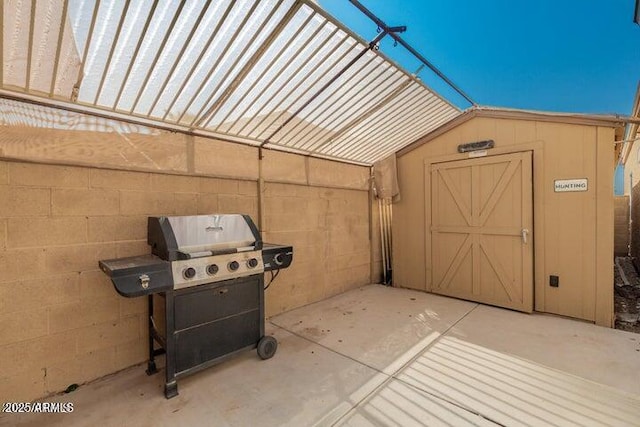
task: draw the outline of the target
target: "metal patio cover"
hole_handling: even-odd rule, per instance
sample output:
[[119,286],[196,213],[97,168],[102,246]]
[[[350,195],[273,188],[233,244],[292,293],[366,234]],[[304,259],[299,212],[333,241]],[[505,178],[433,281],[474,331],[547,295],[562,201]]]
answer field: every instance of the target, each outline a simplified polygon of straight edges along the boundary
[[[459,109],[428,88],[420,79],[401,69],[309,0],[188,0],[4,0],[0,3],[3,26],[0,77],[2,95],[165,128],[271,148],[369,165],[406,146],[461,113]],[[341,70],[366,50],[342,75]]]

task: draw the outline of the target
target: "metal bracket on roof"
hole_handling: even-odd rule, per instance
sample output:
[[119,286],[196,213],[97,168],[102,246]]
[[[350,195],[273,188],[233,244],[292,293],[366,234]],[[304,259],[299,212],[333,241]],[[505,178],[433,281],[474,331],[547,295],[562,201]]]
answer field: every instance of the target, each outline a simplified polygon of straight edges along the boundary
[[325,84],[317,91],[285,121],[260,144],[260,147],[264,147],[276,134],[286,127],[292,120],[321,94],[337,80],[351,67],[369,51],[377,50],[376,46],[385,36],[394,32],[402,32],[406,31],[406,26],[398,26],[394,27],[386,27],[373,39],[369,42],[367,47],[361,51]]
[[[396,41],[394,42],[401,44],[406,49],[415,57],[427,66],[453,89],[466,100],[473,105],[477,105],[472,99],[447,77],[434,65],[418,52],[399,36],[394,32],[389,32],[390,36]],[[384,31],[390,31],[393,27],[389,27],[380,19],[357,0],[349,0],[351,3],[368,17],[380,28]]]

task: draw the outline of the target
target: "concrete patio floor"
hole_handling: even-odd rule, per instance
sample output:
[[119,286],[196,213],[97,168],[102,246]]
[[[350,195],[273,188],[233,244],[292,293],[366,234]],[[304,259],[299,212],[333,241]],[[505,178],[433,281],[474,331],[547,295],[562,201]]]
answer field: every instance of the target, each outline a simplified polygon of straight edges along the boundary
[[164,400],[162,373],[148,378],[141,365],[83,386],[71,394],[49,397],[45,401],[74,402],[73,414],[1,414],[0,425],[201,426],[270,426],[347,425],[351,426],[468,425],[582,425],[640,426],[640,335],[596,326],[587,323],[541,314],[529,315],[425,293],[371,285],[278,316],[267,322],[267,331],[279,340],[279,349],[274,358],[263,362],[250,350],[226,362],[179,381],[179,397]]

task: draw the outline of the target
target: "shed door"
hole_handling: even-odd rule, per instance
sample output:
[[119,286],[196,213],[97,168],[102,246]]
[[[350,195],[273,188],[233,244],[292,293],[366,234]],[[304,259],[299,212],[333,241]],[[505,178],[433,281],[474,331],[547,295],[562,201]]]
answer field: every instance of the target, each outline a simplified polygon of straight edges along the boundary
[[533,310],[532,169],[530,152],[511,154],[450,162],[432,165],[431,173],[432,251],[432,275],[431,290],[436,293],[528,312]]

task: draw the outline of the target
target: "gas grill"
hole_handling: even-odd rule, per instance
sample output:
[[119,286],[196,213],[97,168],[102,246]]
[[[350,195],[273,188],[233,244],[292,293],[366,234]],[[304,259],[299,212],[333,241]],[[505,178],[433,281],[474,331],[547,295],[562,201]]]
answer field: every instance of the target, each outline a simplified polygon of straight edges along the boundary
[[[277,341],[272,336],[264,336],[264,272],[270,272],[272,280],[280,269],[289,267],[293,257],[293,247],[284,245],[263,244],[259,233],[250,216],[233,214],[191,216],[148,217],[148,241],[152,253],[147,255],[99,261],[100,267],[111,279],[117,292],[126,297],[148,296],[149,314],[149,356],[147,374],[157,373],[155,356],[166,354],[166,370],[165,397],[170,398],[178,394],[177,379],[215,364],[244,349],[257,347],[258,354],[263,360],[272,357],[277,349]],[[164,299],[164,316],[158,316],[154,311],[154,298]],[[155,321],[164,320],[164,328]]]

